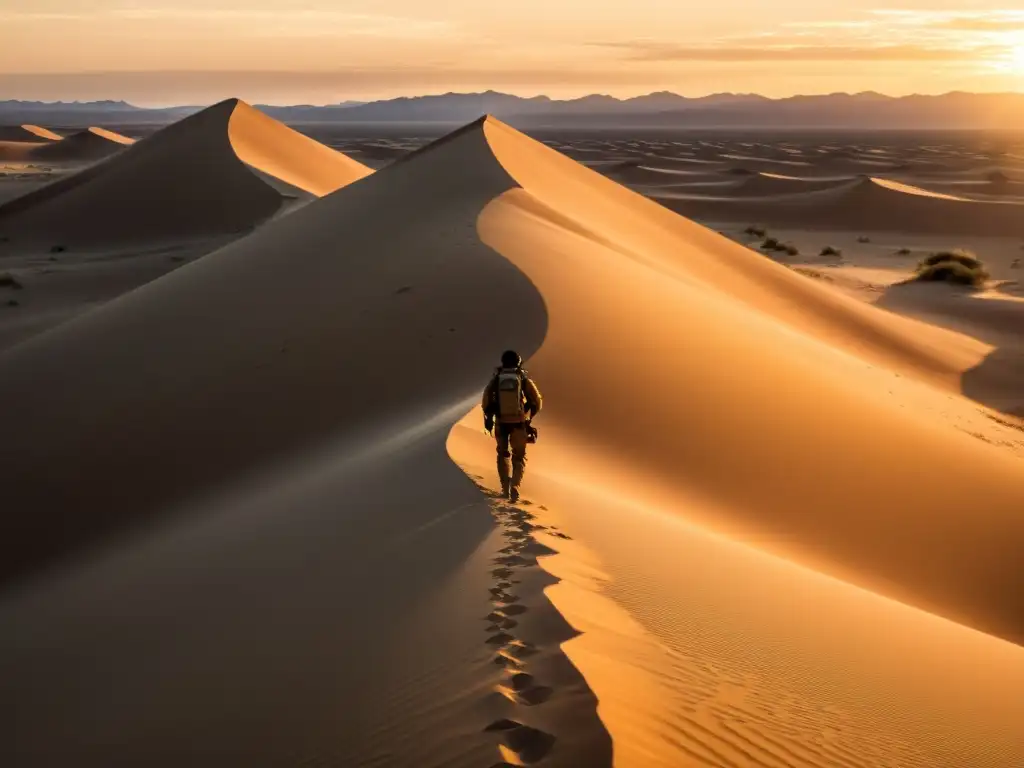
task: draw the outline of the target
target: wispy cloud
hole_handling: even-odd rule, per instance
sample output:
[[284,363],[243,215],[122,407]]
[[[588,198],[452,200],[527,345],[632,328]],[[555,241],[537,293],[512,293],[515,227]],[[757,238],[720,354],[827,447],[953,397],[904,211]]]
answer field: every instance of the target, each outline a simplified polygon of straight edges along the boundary
[[1016,19],[1002,18],[968,17],[959,17],[945,20],[932,25],[936,29],[964,32],[983,32],[1004,33],[1024,31],[1024,17]]
[[236,33],[246,34],[258,29],[268,34],[287,36],[295,34],[342,37],[355,35],[399,38],[436,36],[450,33],[455,26],[447,20],[420,18],[369,13],[354,13],[336,9],[291,9],[285,12],[268,9],[251,8],[191,7],[127,5],[90,11],[58,12],[28,10],[20,11],[0,11],[0,22],[90,21],[107,22],[114,20],[145,22],[167,22],[205,24],[230,24]]
[[993,9],[982,11],[953,11],[886,9],[870,10],[871,15],[887,24],[897,24],[904,26],[936,30],[998,33],[1024,30],[1024,11],[1017,9]]
[[888,62],[970,61],[1001,50],[981,47],[966,48],[948,47],[926,47],[911,45],[858,46],[840,45],[786,45],[766,40],[760,45],[724,46],[690,46],[651,41],[599,42],[591,45],[621,50],[629,61],[665,62],[674,61],[736,62],[843,62]]

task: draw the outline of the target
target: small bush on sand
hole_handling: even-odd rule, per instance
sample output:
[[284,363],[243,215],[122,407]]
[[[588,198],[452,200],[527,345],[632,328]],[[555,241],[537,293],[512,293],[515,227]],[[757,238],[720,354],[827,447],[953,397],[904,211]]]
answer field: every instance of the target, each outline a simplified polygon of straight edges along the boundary
[[975,287],[982,287],[989,276],[981,261],[972,253],[962,250],[936,252],[928,256],[919,264],[915,280],[922,281],[938,281]]
[[778,250],[782,247],[781,243],[777,238],[771,237],[765,238],[760,247],[763,250],[769,250],[773,251]]
[[865,236],[862,236],[858,237],[857,242],[863,244],[870,243],[871,241],[870,237]]
[[744,229],[744,234],[756,237],[764,238],[767,234],[766,228],[760,226],[752,225]]
[[796,245],[792,244],[786,244],[781,247],[789,256],[796,256],[800,253],[799,249]]
[[842,251],[836,247],[830,246],[826,246],[820,251],[820,256],[826,257],[829,256],[835,256],[837,257],[842,255]]
[[50,249],[50,253],[60,253],[66,251],[66,247],[62,245],[53,245]]
[[23,287],[16,277],[8,272],[0,273],[0,287],[7,287],[19,290]]
[[953,250],[934,252],[927,257],[919,264],[919,269],[928,266],[950,261],[959,263],[971,269],[978,269],[983,267],[981,260],[972,252],[962,249],[953,249]]
[[900,256],[908,256],[912,254],[911,249],[905,247],[900,249],[895,253]]

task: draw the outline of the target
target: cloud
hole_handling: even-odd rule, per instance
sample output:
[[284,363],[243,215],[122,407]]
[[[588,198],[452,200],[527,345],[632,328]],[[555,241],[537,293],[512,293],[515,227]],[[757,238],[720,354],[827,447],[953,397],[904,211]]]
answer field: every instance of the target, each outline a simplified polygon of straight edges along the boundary
[[610,42],[598,42],[593,45],[624,51],[626,60],[653,62],[685,61],[702,62],[843,62],[887,62],[974,61],[994,53],[992,48],[927,47],[910,45],[859,46],[784,45],[766,40],[761,45],[705,46],[690,46],[648,41]]
[[171,6],[122,6],[86,12],[12,11],[0,11],[0,22],[33,22],[66,21],[108,23],[112,21],[141,22],[174,22],[206,25],[213,24],[230,24],[237,33],[246,34],[256,30],[268,35],[307,35],[340,37],[357,35],[399,38],[440,36],[451,33],[455,25],[447,20],[365,13],[357,13],[334,9],[294,9],[284,12],[269,9],[247,8],[183,8]]
[[1024,31],[1024,18],[1015,19],[1001,18],[969,17],[958,17],[933,24],[931,28],[954,31],[971,32],[1013,32]]
[[918,11],[894,9],[880,9],[869,12],[875,17],[889,23],[926,29],[942,31],[980,32],[989,33],[1014,32],[1024,30],[1024,11],[1008,9],[981,11]]

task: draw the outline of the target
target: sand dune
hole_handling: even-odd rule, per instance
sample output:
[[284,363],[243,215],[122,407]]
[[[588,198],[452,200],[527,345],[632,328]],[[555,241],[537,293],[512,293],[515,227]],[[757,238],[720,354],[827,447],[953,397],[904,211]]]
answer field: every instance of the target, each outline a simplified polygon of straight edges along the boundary
[[245,230],[275,215],[288,199],[304,195],[319,196],[369,174],[368,168],[290,129],[236,100],[228,100],[176,123],[107,160],[0,207],[0,229],[9,236],[65,245],[85,245],[182,239]]
[[25,142],[58,141],[63,138],[54,132],[40,126],[24,124],[25,125],[8,126],[0,125],[0,141]]
[[[0,677],[18,716],[0,727],[23,765],[218,764],[226,758],[253,766],[300,762],[448,766],[503,764],[658,766],[1014,766],[1022,760],[1024,650],[1024,626],[1019,609],[1024,498],[1020,459],[991,443],[1014,431],[960,393],[961,378],[992,351],[981,342],[885,312],[833,291],[669,211],[493,119],[480,120],[193,263],[0,355],[0,402],[13,402],[0,445],[4,595],[0,600]],[[514,510],[488,501],[473,484],[493,474],[493,449],[473,407],[497,351],[519,347],[546,396],[523,505]],[[799,196],[803,209],[850,217],[860,204],[882,221],[987,210],[983,205],[867,180]]]
[[95,161],[116,153],[133,144],[134,140],[103,128],[91,127],[85,130],[72,134],[58,141],[42,145],[32,150],[30,157],[34,160],[57,162],[74,162]]
[[850,178],[808,178],[766,173],[759,173],[745,179],[732,190],[731,194],[738,196],[747,196],[751,197],[780,195],[822,190],[837,187],[849,182]]
[[835,229],[954,235],[1024,236],[1024,209],[1015,203],[981,202],[875,178],[864,178],[848,184],[806,193],[797,193],[772,199],[752,200],[724,197],[698,196],[665,198],[662,202],[674,211],[694,218],[723,221],[768,221],[774,225],[813,229]]

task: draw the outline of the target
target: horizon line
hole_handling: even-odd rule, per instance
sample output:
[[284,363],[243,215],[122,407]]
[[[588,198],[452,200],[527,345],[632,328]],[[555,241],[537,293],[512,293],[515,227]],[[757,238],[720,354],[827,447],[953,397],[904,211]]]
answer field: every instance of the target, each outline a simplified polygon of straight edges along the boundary
[[[912,98],[939,98],[962,95],[970,96],[1013,97],[1024,96],[1024,90],[977,91],[971,90],[953,90],[936,93],[913,92],[899,95],[894,95],[871,89],[860,91],[799,92],[784,96],[770,96],[752,91],[715,91],[697,95],[687,95],[666,89],[659,89],[631,96],[621,97],[597,91],[589,92],[577,97],[558,98],[542,93],[526,96],[508,91],[487,89],[479,90],[431,92],[369,99],[343,99],[333,102],[277,102],[253,99],[252,104],[283,108],[298,107],[329,108],[348,103],[354,106],[393,101],[403,99],[438,98],[448,96],[506,96],[526,101],[545,99],[553,103],[569,103],[595,97],[609,99],[623,103],[652,96],[663,95],[689,100],[700,100],[723,96],[748,97],[773,102],[804,98],[875,96],[895,101]],[[228,98],[234,98],[251,103],[240,97],[226,97],[206,103],[176,103],[163,106],[148,106],[136,104],[124,98],[113,97],[48,101],[22,98],[0,98],[0,104],[14,102],[46,106],[79,105],[110,103],[122,104],[140,110],[161,110],[196,107],[218,103]],[[43,75],[39,76],[61,76],[57,73]],[[78,73],[95,75],[108,73]]]

